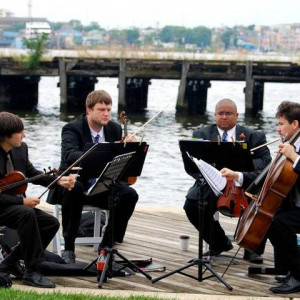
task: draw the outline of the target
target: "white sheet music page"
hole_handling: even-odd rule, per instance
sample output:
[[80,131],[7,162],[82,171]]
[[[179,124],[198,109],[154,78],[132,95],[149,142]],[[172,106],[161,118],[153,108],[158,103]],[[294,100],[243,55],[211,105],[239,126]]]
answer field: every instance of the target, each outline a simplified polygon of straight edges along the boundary
[[194,157],[193,160],[199,169],[201,173],[206,180],[209,185],[212,189],[216,196],[222,195],[222,191],[225,187],[227,182],[226,178],[221,175],[220,171],[215,168],[203,160],[198,160]]

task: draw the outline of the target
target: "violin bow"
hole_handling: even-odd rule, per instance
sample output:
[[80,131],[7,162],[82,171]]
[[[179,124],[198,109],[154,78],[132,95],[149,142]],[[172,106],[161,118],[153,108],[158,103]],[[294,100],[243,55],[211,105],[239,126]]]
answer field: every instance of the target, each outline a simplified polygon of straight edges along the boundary
[[168,107],[170,103],[168,103],[165,107],[158,112],[144,124],[132,134],[129,135],[134,136],[153,120],[159,115]]
[[38,197],[39,199],[55,184],[68,172],[84,158],[92,151],[96,148],[98,144],[97,143],[95,144],[81,156],[72,164],[63,172],[54,180],[49,184],[44,192]]

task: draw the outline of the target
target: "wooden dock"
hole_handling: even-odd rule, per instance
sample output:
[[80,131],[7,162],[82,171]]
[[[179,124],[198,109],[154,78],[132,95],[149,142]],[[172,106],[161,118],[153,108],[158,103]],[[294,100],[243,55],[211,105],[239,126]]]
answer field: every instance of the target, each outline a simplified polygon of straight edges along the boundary
[[[184,295],[186,299],[196,299],[196,295],[208,297],[202,299],[224,299],[228,297],[240,300],[244,295],[248,299],[256,299],[260,297],[278,297],[269,291],[270,284],[275,284],[274,275],[248,275],[249,262],[242,259],[243,252],[241,248],[235,260],[236,264],[232,265],[224,276],[224,280],[232,286],[233,290],[229,291],[224,284],[215,278],[208,279],[201,282],[177,273],[172,275],[157,282],[153,283],[142,275],[137,273],[126,277],[113,277],[103,284],[102,290],[98,288],[96,277],[48,277],[57,283],[57,288],[53,291],[71,292],[75,291],[85,293],[111,293],[118,290],[118,295],[147,294],[159,296],[168,295],[174,299]],[[153,279],[165,274],[186,264],[188,260],[198,256],[198,233],[188,221],[183,210],[179,208],[153,207],[138,206],[130,222],[124,242],[116,246],[120,253],[128,258],[152,257],[153,261],[167,268],[166,272],[149,272]],[[76,252],[78,261],[89,263],[98,256],[90,246],[76,246]],[[236,225],[236,219],[220,216],[222,225],[228,235],[233,235]],[[189,251],[180,251],[180,241],[179,236],[187,233],[190,237]],[[264,256],[264,265],[272,266],[273,262],[272,247],[268,242]],[[215,261],[212,267],[221,276],[227,265],[228,261]],[[198,266],[194,266],[185,272],[197,277]],[[30,288],[15,280],[13,288],[26,289]],[[234,243],[234,249],[225,254],[232,257],[239,247]],[[280,299],[292,299],[299,294],[290,294]],[[203,275],[211,275],[208,271]],[[42,289],[34,289],[39,291]]]

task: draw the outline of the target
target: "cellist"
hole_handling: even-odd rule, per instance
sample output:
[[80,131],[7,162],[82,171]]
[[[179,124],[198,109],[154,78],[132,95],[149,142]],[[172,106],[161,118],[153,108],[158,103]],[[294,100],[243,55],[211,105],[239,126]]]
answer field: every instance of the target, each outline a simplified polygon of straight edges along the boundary
[[[300,292],[300,256],[297,247],[297,238],[296,234],[300,232],[300,180],[299,176],[296,182],[284,200],[274,216],[268,231],[267,236],[274,247],[275,259],[275,264],[276,268],[280,268],[287,271],[287,276],[276,276],[275,278],[280,284],[279,286],[271,287],[270,291],[277,294],[286,294]],[[278,133],[287,141],[300,129],[300,104],[288,101],[284,101],[277,108],[276,116],[278,124],[277,129]],[[279,144],[277,152],[280,153],[293,163],[293,171],[300,175],[300,137],[293,144],[285,143]]]

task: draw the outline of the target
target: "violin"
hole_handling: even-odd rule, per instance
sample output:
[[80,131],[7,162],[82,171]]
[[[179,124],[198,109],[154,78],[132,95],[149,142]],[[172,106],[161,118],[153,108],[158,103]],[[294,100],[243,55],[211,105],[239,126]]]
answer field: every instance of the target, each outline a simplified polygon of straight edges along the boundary
[[[271,165],[261,191],[256,201],[253,201],[248,207],[240,219],[237,227],[235,241],[236,239],[237,244],[251,251],[255,251],[263,240],[272,221],[273,217],[283,201],[286,197],[294,185],[299,175],[293,170],[293,162],[280,153],[277,154]],[[292,146],[300,136],[300,128],[289,141]]]
[[[124,141],[124,140],[128,135],[128,131],[127,127],[129,120],[125,112],[126,111],[121,111],[120,115],[119,113],[119,118],[121,122],[124,126],[124,136],[122,137],[122,141]],[[130,185],[134,184],[137,180],[137,177],[128,177],[127,180],[128,184]]]
[[13,195],[24,194],[27,188],[27,183],[32,182],[41,178],[57,172],[57,170],[55,169],[50,169],[49,171],[30,178],[26,178],[24,174],[22,172],[18,171],[14,171],[6,175],[5,176],[5,177],[0,180],[0,194],[3,193],[10,194],[8,195]]
[[248,207],[248,201],[246,197],[243,189],[239,187],[236,187],[233,181],[234,180],[227,180],[227,182],[226,187],[224,192],[219,198],[217,202],[217,209],[224,215],[230,217],[240,217],[245,209]]

